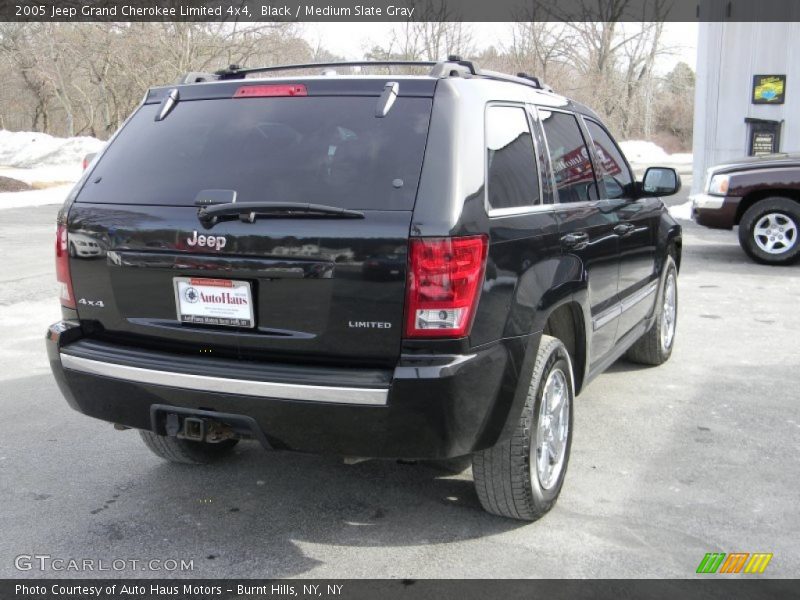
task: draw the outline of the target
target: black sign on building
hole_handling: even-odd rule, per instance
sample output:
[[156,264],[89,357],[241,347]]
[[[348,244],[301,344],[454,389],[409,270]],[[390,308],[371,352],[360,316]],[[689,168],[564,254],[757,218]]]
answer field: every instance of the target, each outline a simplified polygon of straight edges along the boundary
[[748,125],[748,155],[755,156],[778,153],[780,150],[780,134],[783,121],[750,118],[746,118],[745,121]]

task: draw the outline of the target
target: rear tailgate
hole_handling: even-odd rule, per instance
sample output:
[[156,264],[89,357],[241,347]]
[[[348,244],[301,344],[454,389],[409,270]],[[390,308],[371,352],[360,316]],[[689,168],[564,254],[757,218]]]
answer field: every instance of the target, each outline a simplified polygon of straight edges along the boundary
[[[310,79],[306,97],[232,97],[246,82],[207,85],[219,97],[184,100],[201,85],[187,90],[161,121],[155,119],[165,105],[157,103],[143,105],[99,160],[69,212],[70,267],[79,317],[91,335],[108,341],[177,352],[252,359],[277,358],[387,365],[398,359],[402,330],[407,244],[410,223],[427,136],[432,99],[424,94],[401,95],[384,118],[374,116],[383,84],[378,80],[354,95],[332,94],[327,82],[318,96]],[[241,205],[253,202],[313,204],[350,211],[347,216],[301,212],[259,214],[247,220],[234,213],[214,223],[201,222],[197,200]]]

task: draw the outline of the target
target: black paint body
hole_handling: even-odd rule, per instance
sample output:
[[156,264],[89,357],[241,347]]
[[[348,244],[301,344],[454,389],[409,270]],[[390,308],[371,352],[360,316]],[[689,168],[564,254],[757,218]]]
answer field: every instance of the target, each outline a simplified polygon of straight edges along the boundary
[[[372,457],[440,458],[464,455],[493,445],[511,433],[522,408],[539,341],[554,311],[568,307],[575,324],[575,343],[570,347],[578,391],[619,356],[653,323],[656,292],[614,317],[616,309],[647,288],[660,287],[667,248],[680,253],[680,229],[658,198],[607,198],[602,181],[596,182],[597,200],[560,204],[536,108],[554,108],[575,113],[588,140],[582,115],[596,120],[591,111],[564,98],[516,84],[474,79],[397,78],[401,95],[433,98],[427,144],[413,210],[365,210],[361,219],[259,219],[254,223],[231,220],[217,224],[210,233],[228,240],[221,250],[186,245],[195,230],[203,233],[194,206],[166,206],[81,202],[80,188],[93,180],[90,171],[78,185],[59,217],[77,239],[90,238],[103,249],[97,256],[72,256],[70,265],[78,312],[64,308],[64,320],[50,328],[47,345],[54,374],[70,406],[88,415],[134,428],[151,429],[150,406],[157,404],[252,416],[271,446],[301,451]],[[403,339],[408,238],[474,235],[489,236],[488,260],[470,336],[445,340]],[[198,391],[126,381],[64,369],[61,354],[145,369],[297,384],[388,389],[388,400],[384,407],[318,403]],[[483,125],[485,107],[497,101],[527,110],[541,177],[541,199],[515,214],[494,214],[486,200],[486,158]],[[256,329],[240,330],[178,323],[171,279],[176,276],[223,278],[250,281],[256,308]],[[306,79],[309,95],[373,96],[377,99],[388,79]],[[241,82],[180,86],[181,103],[205,97],[230,98]],[[566,247],[562,238],[572,233],[586,233],[586,244]],[[144,104],[159,104],[169,89],[152,90]],[[389,323],[389,328],[352,328],[350,321]]]

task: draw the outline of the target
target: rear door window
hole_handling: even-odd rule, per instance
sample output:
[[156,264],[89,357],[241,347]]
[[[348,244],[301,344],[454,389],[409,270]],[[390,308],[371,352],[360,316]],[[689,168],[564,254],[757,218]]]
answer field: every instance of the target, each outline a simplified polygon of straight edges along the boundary
[[521,107],[492,105],[486,110],[487,188],[489,205],[492,210],[514,209],[538,204],[540,198],[539,179],[533,142],[525,109]]
[[159,105],[143,105],[101,158],[77,201],[121,204],[192,205],[201,190],[235,190],[237,202],[263,201],[313,203],[356,209],[412,210],[421,170],[432,103],[430,98],[398,98],[386,117],[375,118],[376,97],[315,97],[196,100],[179,102],[163,121],[154,121]]
[[590,154],[576,118],[573,114],[539,108],[539,113],[547,142],[559,202],[564,203],[592,200],[598,199],[597,188]]
[[588,119],[583,119],[586,125],[593,142],[599,162],[597,167],[599,178],[603,181],[606,192],[606,196],[610,199],[620,198],[629,194],[633,178],[624,157],[613,139],[598,123]]

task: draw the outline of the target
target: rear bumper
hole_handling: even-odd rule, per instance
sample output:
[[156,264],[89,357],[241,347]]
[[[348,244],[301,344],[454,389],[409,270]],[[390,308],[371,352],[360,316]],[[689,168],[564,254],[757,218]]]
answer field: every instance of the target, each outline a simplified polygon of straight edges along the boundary
[[247,417],[254,425],[253,437],[275,448],[334,455],[394,458],[443,458],[463,455],[494,445],[517,419],[525,396],[517,391],[521,365],[532,341],[538,346],[538,335],[498,342],[467,355],[403,355],[394,370],[349,369],[260,363],[179,356],[125,348],[83,339],[79,324],[61,321],[48,328],[47,345],[52,371],[68,403],[82,414],[134,428],[155,430],[152,407],[165,406]]
[[324,386],[218,377],[177,372],[166,367],[152,368],[133,366],[89,358],[66,352],[60,355],[61,365],[66,370],[123,381],[160,386],[175,387],[189,390],[285,400],[379,406],[386,405],[388,396],[388,388],[368,388],[341,386]]

